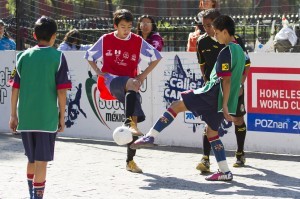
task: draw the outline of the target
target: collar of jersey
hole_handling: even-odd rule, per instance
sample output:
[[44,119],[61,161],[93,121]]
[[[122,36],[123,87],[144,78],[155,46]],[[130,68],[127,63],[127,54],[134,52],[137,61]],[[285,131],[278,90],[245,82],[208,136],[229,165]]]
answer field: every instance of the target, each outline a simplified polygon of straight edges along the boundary
[[116,32],[117,31],[114,31],[114,35],[117,39],[122,40],[129,40],[131,37],[131,31],[129,34],[126,38],[122,39],[117,37]]

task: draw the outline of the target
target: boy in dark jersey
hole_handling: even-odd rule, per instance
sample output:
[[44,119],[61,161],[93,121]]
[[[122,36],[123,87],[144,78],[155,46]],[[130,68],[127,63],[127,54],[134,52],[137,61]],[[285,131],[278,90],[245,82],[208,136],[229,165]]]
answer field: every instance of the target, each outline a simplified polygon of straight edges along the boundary
[[[209,81],[209,77],[219,54],[222,49],[224,48],[224,44],[220,44],[214,37],[214,31],[212,25],[213,20],[217,18],[221,14],[215,9],[208,9],[203,14],[203,25],[206,33],[199,38],[197,42],[197,55],[200,66],[201,71],[205,82]],[[238,167],[244,166],[245,162],[244,151],[244,145],[246,134],[246,125],[244,121],[244,116],[246,113],[244,102],[244,88],[245,87],[241,86],[240,94],[238,102],[236,115],[233,115],[233,121],[235,125],[235,131],[237,142],[236,161],[233,166]],[[206,133],[204,133],[203,138],[203,152],[204,154],[200,162],[195,169],[197,169],[204,173],[206,172],[210,172],[210,164],[209,157],[211,149],[211,146],[208,140]],[[239,44],[243,48],[245,55],[246,59],[245,64],[245,69],[242,80],[241,85],[243,85],[250,66],[250,60],[246,50],[244,44],[239,36],[235,35],[233,41]]]
[[35,22],[33,35],[39,44],[18,54],[17,59],[16,74],[12,80],[11,113],[9,124],[13,132],[21,132],[23,144],[25,149],[25,153],[28,158],[27,171],[27,175],[30,198],[38,199],[43,198],[46,180],[47,162],[53,160],[55,140],[57,132],[63,132],[65,124],[64,118],[65,114],[66,96],[66,91],[72,87],[71,82],[68,75],[69,71],[65,57],[62,52],[52,48],[56,38],[57,25],[53,19],[43,16]]
[[[124,104],[126,120],[125,120],[124,125],[129,127],[133,135],[133,142],[138,139],[138,136],[142,135],[136,124],[145,120],[145,116],[141,106],[141,96],[139,92],[139,89],[149,73],[154,69],[162,57],[158,51],[139,36],[131,32],[133,19],[131,12],[125,9],[115,11],[113,20],[116,31],[103,35],[86,53],[85,57],[98,76],[98,89],[100,92],[100,98],[107,100],[118,100]],[[131,144],[130,142],[127,146],[126,170],[137,173],[141,173],[142,171],[136,164],[133,159],[137,150],[129,148]],[[140,60],[145,58],[149,62],[148,66],[142,73],[138,74],[138,65]],[[100,70],[95,63],[99,60],[102,64],[102,68]]]
[[235,31],[235,26],[233,20],[228,16],[220,16],[215,20],[213,24],[218,42],[226,45],[219,54],[217,61],[210,75],[210,81],[207,82],[204,87],[195,90],[191,90],[181,93],[182,99],[176,101],[172,103],[146,135],[134,142],[131,146],[133,148],[140,148],[149,146],[153,146],[154,140],[164,128],[171,124],[179,112],[190,111],[196,116],[201,116],[202,120],[208,125],[207,130],[207,135],[212,146],[219,167],[219,171],[205,178],[206,180],[213,181],[229,181],[233,179],[233,175],[229,169],[226,159],[224,146],[219,138],[218,129],[224,117],[229,121],[233,120],[231,115],[236,114],[236,109],[238,101],[238,97],[240,89],[240,83],[242,80],[242,76],[244,69],[245,57],[242,49],[239,45],[232,42]]

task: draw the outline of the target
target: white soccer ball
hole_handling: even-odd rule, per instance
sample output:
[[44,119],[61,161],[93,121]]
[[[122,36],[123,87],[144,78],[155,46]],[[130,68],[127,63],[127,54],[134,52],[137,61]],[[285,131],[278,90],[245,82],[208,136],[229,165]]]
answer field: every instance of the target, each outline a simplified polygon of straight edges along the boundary
[[113,134],[113,138],[115,142],[119,145],[124,145],[130,143],[133,139],[132,134],[128,127],[123,126],[119,126],[121,127],[117,127],[114,131]]

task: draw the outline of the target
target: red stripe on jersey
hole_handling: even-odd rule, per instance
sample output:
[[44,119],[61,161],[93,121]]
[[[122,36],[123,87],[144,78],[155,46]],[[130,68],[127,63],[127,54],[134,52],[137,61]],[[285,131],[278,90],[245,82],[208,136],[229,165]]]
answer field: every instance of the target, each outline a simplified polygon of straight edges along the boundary
[[223,72],[221,73],[217,73],[217,76],[220,77],[227,76],[231,76],[231,72]]
[[15,82],[14,83],[13,81],[11,86],[14,88],[20,89],[20,84]]
[[68,84],[60,84],[56,86],[57,90],[66,89],[71,89],[72,88],[72,84],[70,83],[66,83]]

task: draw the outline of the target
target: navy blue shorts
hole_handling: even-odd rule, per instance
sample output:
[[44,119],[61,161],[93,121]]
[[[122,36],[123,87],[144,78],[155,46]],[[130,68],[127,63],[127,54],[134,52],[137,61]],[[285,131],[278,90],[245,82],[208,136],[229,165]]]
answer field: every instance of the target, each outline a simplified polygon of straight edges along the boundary
[[29,163],[33,163],[36,161],[52,161],[54,156],[54,153],[55,141],[57,133],[37,132],[21,132],[23,144],[25,150],[25,154],[28,158]]
[[[127,81],[131,78],[127,76],[118,76],[120,77],[115,77],[115,78],[111,80],[110,87],[110,91],[113,96],[115,96],[125,107],[125,105],[126,85]],[[136,99],[135,107],[134,111],[133,116],[137,116],[138,120],[137,122],[141,122],[145,120],[145,115],[143,111],[141,106],[142,100],[140,93],[138,92],[136,96],[137,96]]]
[[193,90],[186,92],[181,93],[182,99],[187,109],[193,113],[196,117],[200,116],[202,120],[206,122],[206,123],[212,130],[217,131],[220,125],[224,118],[223,112],[218,112],[218,97],[220,86],[221,85],[217,84],[211,88],[208,92],[199,94],[194,94]]
[[244,90],[243,88],[243,92],[241,96],[239,96],[238,101],[236,112],[236,114],[231,116],[235,117],[241,117],[245,115],[246,113],[245,105],[244,100]]

